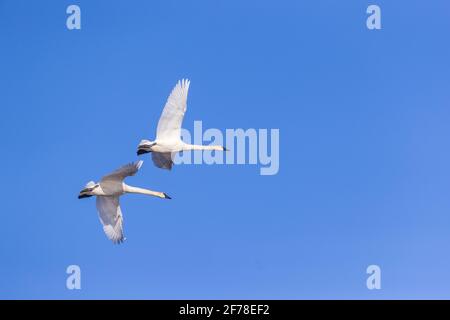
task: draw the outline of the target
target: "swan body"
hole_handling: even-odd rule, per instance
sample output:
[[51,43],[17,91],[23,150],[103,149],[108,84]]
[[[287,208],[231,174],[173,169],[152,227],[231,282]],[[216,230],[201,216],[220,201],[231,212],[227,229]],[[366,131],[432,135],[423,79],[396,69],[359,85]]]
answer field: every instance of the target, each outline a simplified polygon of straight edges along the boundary
[[212,150],[223,151],[227,150],[223,146],[211,145],[206,146],[200,145],[195,145],[184,143],[181,139],[181,127],[187,107],[187,98],[190,82],[191,81],[183,79],[176,84],[168,98],[158,123],[155,141],[143,140],[139,143],[137,154],[140,155],[152,152],[152,160],[157,167],[170,170],[173,165],[173,160],[177,152],[195,150]]
[[143,161],[140,161],[128,164],[105,176],[97,183],[90,181],[80,192],[78,197],[79,199],[96,196],[96,204],[100,220],[103,226],[104,231],[108,238],[115,243],[122,243],[125,239],[123,232],[123,217],[120,205],[119,198],[126,193],[131,193],[142,194],[167,199],[172,199],[165,193],[126,185],[123,181],[126,177],[135,175],[142,165]]

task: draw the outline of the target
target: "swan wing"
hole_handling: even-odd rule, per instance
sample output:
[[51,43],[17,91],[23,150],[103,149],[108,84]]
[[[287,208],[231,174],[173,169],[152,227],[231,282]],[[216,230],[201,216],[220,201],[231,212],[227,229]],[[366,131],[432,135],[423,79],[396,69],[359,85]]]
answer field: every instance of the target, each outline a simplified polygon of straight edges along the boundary
[[157,128],[156,140],[168,140],[170,141],[179,140],[181,135],[181,127],[187,107],[187,98],[190,82],[189,80],[182,79],[184,80],[179,81],[173,89],[166,103],[159,120]]
[[142,160],[135,162],[125,165],[111,173],[105,176],[101,179],[101,182],[112,181],[119,181],[119,182],[123,181],[126,177],[135,175],[143,164]]
[[106,235],[113,243],[117,244],[122,243],[125,239],[123,233],[123,218],[119,202],[119,196],[97,196],[96,203],[97,208],[100,220],[103,226],[103,229]]
[[152,159],[155,166],[159,167],[159,168],[171,170],[173,165],[173,158],[175,154],[176,153],[165,152],[167,153],[153,152],[152,153]]

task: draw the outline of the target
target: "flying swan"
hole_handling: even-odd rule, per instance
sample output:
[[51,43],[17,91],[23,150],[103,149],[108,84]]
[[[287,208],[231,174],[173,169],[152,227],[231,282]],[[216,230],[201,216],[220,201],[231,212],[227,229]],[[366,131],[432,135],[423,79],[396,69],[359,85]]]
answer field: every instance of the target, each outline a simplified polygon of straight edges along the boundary
[[176,84],[167,101],[163,110],[157,126],[156,138],[154,141],[144,140],[139,143],[137,154],[140,155],[151,152],[153,161],[156,166],[160,168],[171,170],[173,164],[173,160],[177,152],[193,150],[212,150],[227,151],[223,146],[211,145],[206,146],[200,145],[195,145],[184,143],[181,139],[181,126],[187,106],[187,98],[190,81],[183,79]]
[[120,206],[119,197],[126,193],[134,193],[154,196],[165,199],[171,199],[168,195],[162,192],[157,192],[141,188],[129,186],[122,181],[127,177],[133,175],[139,170],[142,165],[143,161],[140,161],[128,164],[105,176],[101,179],[99,183],[95,183],[92,181],[88,182],[85,188],[81,190],[78,197],[79,199],[96,196],[96,204],[100,220],[103,226],[103,229],[108,238],[115,244],[122,243],[125,239],[123,233],[123,217]]

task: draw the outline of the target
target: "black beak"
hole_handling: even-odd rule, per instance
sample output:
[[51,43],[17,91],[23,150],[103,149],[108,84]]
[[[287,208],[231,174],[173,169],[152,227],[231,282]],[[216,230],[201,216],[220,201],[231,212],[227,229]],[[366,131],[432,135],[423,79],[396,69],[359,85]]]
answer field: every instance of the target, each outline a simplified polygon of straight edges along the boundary
[[140,155],[152,152],[150,148],[145,146],[141,146],[143,147],[139,147],[137,153],[137,155]]
[[156,142],[149,144],[139,145],[138,148],[137,154],[138,156],[144,154],[152,152],[152,148],[155,144],[156,146]]
[[92,197],[92,195],[84,194],[79,194],[78,199],[89,198],[87,197]]
[[163,193],[165,197],[165,199],[172,199],[170,196],[165,193]]

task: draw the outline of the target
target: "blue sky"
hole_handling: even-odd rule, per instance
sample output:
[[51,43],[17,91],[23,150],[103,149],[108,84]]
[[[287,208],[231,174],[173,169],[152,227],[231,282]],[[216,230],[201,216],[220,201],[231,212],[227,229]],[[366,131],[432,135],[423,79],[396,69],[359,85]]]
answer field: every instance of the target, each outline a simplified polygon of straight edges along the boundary
[[[447,1],[229,1],[24,1],[0,0],[0,131],[2,151],[2,240],[0,244],[0,298],[87,298],[208,299],[221,298],[289,299],[312,298],[450,298],[450,170],[449,127],[450,111],[450,44],[448,40],[450,6]],[[78,191],[87,183],[136,158],[135,151],[140,138],[154,138],[157,121],[170,89],[184,76],[192,79],[184,128],[192,129],[194,120],[202,120],[204,128],[280,128],[280,172],[273,176],[261,176],[257,165],[179,165],[171,172],[155,168],[147,156],[140,174],[127,180],[129,184],[165,191],[174,198],[170,201],[129,194],[121,199],[127,242],[117,247],[107,240],[98,221],[94,199],[77,200]],[[366,6],[375,3],[382,9],[382,31],[369,31],[366,27]],[[82,29],[70,31],[66,28],[66,7],[72,3],[82,7]],[[76,263],[82,270],[82,290],[66,290],[66,266]],[[367,290],[365,268],[374,263],[382,269],[382,290]]]

